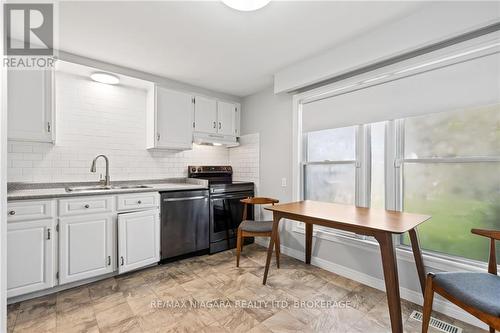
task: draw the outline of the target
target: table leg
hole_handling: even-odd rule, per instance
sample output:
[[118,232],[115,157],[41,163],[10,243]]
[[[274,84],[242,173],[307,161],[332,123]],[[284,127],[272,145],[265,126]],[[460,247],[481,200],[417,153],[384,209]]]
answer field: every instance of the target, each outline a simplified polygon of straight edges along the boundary
[[384,232],[377,235],[376,238],[380,245],[383,269],[390,317],[392,333],[402,333],[403,331],[401,305],[398,277],[396,253],[394,247],[391,233]]
[[313,224],[307,223],[305,223],[305,261],[306,265],[311,263],[312,243],[313,229]]
[[420,247],[417,233],[415,229],[411,229],[409,232],[410,240],[411,240],[411,244],[418,275],[421,287],[422,293],[425,294],[426,276],[422,255]]
[[269,243],[267,254],[266,262],[263,280],[263,285],[267,284],[266,283],[270,265],[274,244],[276,240],[276,238],[278,234],[278,229],[280,218],[280,216],[274,212],[273,213],[273,225],[271,237]]

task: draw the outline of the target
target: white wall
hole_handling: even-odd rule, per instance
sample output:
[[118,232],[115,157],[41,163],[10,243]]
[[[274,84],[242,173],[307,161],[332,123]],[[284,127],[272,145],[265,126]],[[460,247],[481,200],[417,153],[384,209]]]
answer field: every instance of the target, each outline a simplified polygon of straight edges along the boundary
[[146,151],[146,92],[139,89],[101,84],[75,75],[58,72],[56,76],[56,144],[8,141],[8,181],[36,182],[81,181],[98,180],[99,174],[104,172],[104,162],[99,160],[97,175],[89,172],[91,161],[97,154],[106,154],[110,159],[111,180],[148,179],[186,176],[188,164],[217,165],[226,165],[230,159],[228,149],[221,147],[199,146],[195,145],[193,150],[181,151]]
[[[260,155],[260,172],[259,195],[269,197],[273,197],[283,201],[288,201],[292,198],[291,194],[292,156],[291,146],[292,134],[292,100],[290,96],[286,95],[273,95],[272,86],[262,91],[243,99],[242,110],[241,129],[242,135],[257,133],[259,134]],[[281,186],[281,182],[282,178],[286,178],[287,184],[286,188]]]
[[430,2],[410,15],[343,43],[336,45],[327,51],[289,66],[276,73],[274,85],[275,92],[291,91],[365,66],[395,56],[411,51],[484,26],[500,21],[500,1],[437,1]]

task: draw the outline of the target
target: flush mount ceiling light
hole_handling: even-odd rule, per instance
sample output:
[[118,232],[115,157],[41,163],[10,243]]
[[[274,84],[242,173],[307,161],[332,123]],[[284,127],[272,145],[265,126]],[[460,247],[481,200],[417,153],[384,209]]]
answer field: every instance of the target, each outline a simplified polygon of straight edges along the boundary
[[254,11],[264,7],[269,4],[271,0],[222,0],[223,3],[231,8],[241,11]]
[[118,84],[120,81],[119,77],[115,75],[109,73],[103,72],[95,72],[90,75],[91,79],[97,82],[103,83],[106,84]]

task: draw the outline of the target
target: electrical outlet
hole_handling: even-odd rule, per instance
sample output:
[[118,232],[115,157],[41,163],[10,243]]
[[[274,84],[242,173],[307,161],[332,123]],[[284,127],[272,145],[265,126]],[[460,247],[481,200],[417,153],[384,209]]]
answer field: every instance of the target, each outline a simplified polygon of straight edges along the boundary
[[281,181],[281,185],[282,187],[286,187],[287,185],[287,179],[286,178],[282,178]]

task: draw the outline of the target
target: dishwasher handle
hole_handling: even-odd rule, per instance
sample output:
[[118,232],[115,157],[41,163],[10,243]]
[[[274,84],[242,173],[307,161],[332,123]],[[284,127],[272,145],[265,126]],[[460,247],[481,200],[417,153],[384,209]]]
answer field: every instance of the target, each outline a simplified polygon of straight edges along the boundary
[[163,202],[171,202],[184,201],[188,201],[206,199],[206,200],[210,197],[206,196],[194,196],[192,197],[185,197],[171,198],[167,198],[163,199]]

